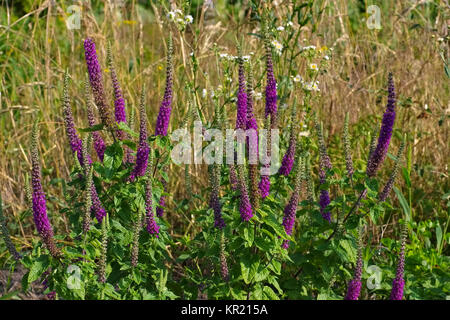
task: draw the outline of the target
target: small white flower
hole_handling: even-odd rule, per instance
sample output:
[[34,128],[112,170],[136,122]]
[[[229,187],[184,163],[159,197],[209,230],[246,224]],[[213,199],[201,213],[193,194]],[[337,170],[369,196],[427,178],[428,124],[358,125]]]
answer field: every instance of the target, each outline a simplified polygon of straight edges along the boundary
[[245,61],[250,61],[250,55],[246,55],[241,58]]
[[444,40],[444,38],[440,37],[436,40],[439,42],[443,42]]
[[190,55],[192,58],[194,56],[194,52],[191,52]]
[[176,13],[173,11],[171,11],[167,14],[167,18],[172,21],[176,20],[175,19]]
[[215,96],[214,90],[211,90],[210,97],[212,98],[216,97]]
[[276,50],[281,52],[283,48],[283,45],[279,42],[276,40],[274,40],[271,42],[274,47]]
[[324,58],[325,60],[329,60],[331,58],[327,55],[325,55]]
[[316,50],[316,46],[312,45],[304,47],[303,46],[303,51],[310,50]]
[[261,92],[257,92],[255,93],[254,94],[255,100],[259,100],[262,99],[262,93]]
[[173,11],[177,14],[182,15],[182,11],[180,9],[176,9]]
[[302,82],[303,80],[301,76],[297,74],[294,78],[293,76],[293,81],[297,83]]
[[278,29],[276,30],[280,31],[284,31],[284,27],[282,26],[280,26],[276,28]]
[[287,24],[288,27],[292,27],[293,26],[293,22],[292,21],[288,21]]
[[305,124],[303,124],[303,128],[307,128],[307,125]]
[[428,108],[428,104],[425,104],[424,107],[425,110],[428,110],[429,106]]
[[184,20],[180,18],[177,18],[176,21],[181,24],[184,24]]
[[251,56],[255,54],[254,53],[253,51],[248,54],[251,55]]
[[202,97],[205,98],[206,98],[207,92],[206,88],[205,90],[204,88],[202,91]]
[[191,24],[193,21],[193,17],[190,15],[186,15],[185,17],[185,21],[187,24]]
[[226,53],[223,53],[219,54],[219,56],[221,59],[229,57],[228,56],[228,54]]
[[310,69],[316,71],[318,70],[318,68],[317,64],[313,64],[315,63],[311,64],[310,65]]
[[299,133],[299,136],[303,136],[307,137],[311,134],[310,133],[309,131],[303,131]]

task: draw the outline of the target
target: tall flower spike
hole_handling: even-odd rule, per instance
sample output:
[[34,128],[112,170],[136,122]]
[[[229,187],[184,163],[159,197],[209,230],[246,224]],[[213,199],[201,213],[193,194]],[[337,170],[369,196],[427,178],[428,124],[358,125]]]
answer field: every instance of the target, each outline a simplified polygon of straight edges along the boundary
[[225,241],[224,232],[221,233],[220,252],[220,260],[221,274],[223,281],[229,281],[229,272],[227,263],[226,259],[225,250]]
[[[114,95],[115,119],[117,123],[125,122],[126,124],[125,102],[123,98],[122,90],[120,86],[114,64],[112,52],[110,43],[108,41],[107,52],[107,61],[113,87]],[[124,132],[119,130],[118,134],[118,138],[122,140],[124,137]]]
[[2,198],[0,194],[0,229],[7,248],[13,258],[17,261],[21,259],[22,258],[20,254],[17,251],[15,246],[11,240],[10,236],[9,231],[6,225],[6,220],[3,214],[2,202]]
[[397,175],[399,170],[401,157],[405,147],[405,140],[403,140],[399,148],[396,158],[393,170],[388,181],[379,195],[379,201],[382,202],[386,200],[389,195],[389,194],[392,189]]
[[69,78],[68,72],[66,71],[64,76],[63,97],[63,110],[65,126],[66,132],[72,152],[77,155],[79,161],[82,166],[84,162],[82,151],[82,141],[78,136],[75,127],[71,106],[70,99],[68,92]]
[[390,300],[402,300],[405,283],[404,278],[405,255],[405,247],[407,235],[407,231],[406,224],[402,225],[401,244],[401,248],[399,256],[397,269],[396,272],[396,277],[394,278],[391,293]]
[[288,148],[282,160],[281,166],[279,170],[279,173],[285,176],[288,176],[292,169],[294,163],[295,153],[296,153],[297,135],[296,107],[294,103],[291,118],[291,127],[289,143]]
[[[87,114],[89,126],[91,127],[95,125],[95,119],[93,107],[93,103],[91,94],[90,90],[89,79],[87,78],[85,82],[85,86],[84,95],[86,103]],[[100,161],[103,161],[104,157],[104,153],[106,148],[105,142],[98,131],[94,131],[92,132],[94,143],[94,148]]]
[[160,107],[159,113],[157,118],[156,125],[155,135],[166,136],[171,114],[171,109],[173,90],[173,67],[172,63],[173,49],[172,37],[170,34],[168,41],[167,67],[166,72],[166,86],[163,100]]
[[106,262],[107,258],[108,236],[108,218],[106,215],[106,217],[101,223],[101,237],[102,241],[101,252],[99,263],[99,280],[102,284],[106,282]]
[[130,181],[134,181],[138,176],[144,176],[146,171],[149,153],[149,147],[147,141],[147,125],[145,107],[145,87],[142,90],[139,109],[140,113],[140,133],[138,149],[137,151],[135,167],[130,176]]
[[156,237],[158,237],[160,227],[158,225],[155,220],[154,214],[154,210],[152,196],[153,198],[152,181],[153,155],[153,151],[150,151],[149,164],[147,168],[146,177],[147,177],[145,190],[146,216],[147,225],[146,228],[148,232]]
[[354,276],[352,280],[349,282],[348,286],[348,290],[346,295],[344,299],[347,300],[358,300],[360,293],[362,285],[361,279],[362,275],[362,268],[363,264],[362,259],[362,239],[361,230],[358,230],[358,252],[357,259]]
[[[246,130],[254,130],[255,135],[248,137],[247,143],[248,149],[249,165],[248,169],[249,175],[250,199],[253,209],[257,209],[259,206],[259,202],[260,194],[258,186],[259,177],[258,150],[258,126],[254,115],[253,108],[253,77],[252,66],[249,60],[248,67],[247,96],[247,117]],[[254,156],[256,160],[256,163],[251,163],[252,156]]]
[[313,180],[311,176],[311,172],[310,155],[308,154],[305,161],[305,176],[306,184],[307,198],[310,203],[311,204],[315,202],[314,184]]
[[136,267],[138,262],[139,252],[139,241],[140,233],[142,225],[142,214],[141,210],[138,210],[136,220],[134,221],[133,232],[133,239],[131,251],[131,266]]
[[[209,202],[210,208],[212,208],[214,213],[214,226],[220,229],[224,228],[226,225],[224,220],[222,216],[221,207],[219,199],[219,194],[221,178],[221,164],[214,163],[209,166],[209,175],[211,190]],[[221,118],[220,109],[218,104],[216,104],[215,109],[214,119],[213,123],[217,130],[221,128]]]
[[[319,157],[320,155],[319,164],[319,176],[320,184],[326,184],[326,173],[327,169],[331,169],[332,168],[330,159],[327,152],[323,135],[323,130],[321,124],[318,123],[317,118],[315,121],[315,125],[317,133],[319,146]],[[321,189],[319,199],[320,212],[324,219],[331,223],[331,213],[325,209],[330,203],[329,191],[325,189]]]
[[32,201],[33,217],[37,230],[52,256],[57,257],[60,255],[59,249],[57,248],[53,238],[53,230],[47,215],[46,203],[46,199],[41,182],[41,169],[39,161],[38,144],[38,134],[37,119],[33,126],[32,134],[31,149],[32,171]]
[[[265,171],[266,170],[270,170],[271,162],[270,164],[271,154],[271,133],[270,129],[271,115],[269,114],[266,119],[265,124],[266,133],[267,137],[266,146],[266,153],[269,160],[268,163],[263,165]],[[270,190],[270,176],[267,174],[261,174],[261,179],[259,183],[259,187],[261,196],[262,199],[266,198],[269,194]]]
[[[86,167],[86,164],[91,164],[92,160],[89,154],[86,154],[86,163],[85,163],[83,154],[82,145],[82,141],[78,136],[76,132],[71,109],[70,104],[70,99],[68,95],[68,76],[67,71],[64,80],[63,107],[66,130],[67,136],[69,140],[73,154],[77,156],[79,163],[82,167]],[[91,193],[92,205],[91,209],[96,216],[98,221],[101,222],[101,220],[106,213],[106,212],[101,203],[99,198],[94,183],[91,186]],[[94,142],[94,148],[96,148],[95,134],[99,132],[93,132]],[[88,118],[89,116],[89,106],[88,108]]]
[[349,115],[350,114],[346,113],[344,125],[344,130],[343,134],[344,142],[344,149],[346,164],[347,175],[351,180],[353,175],[354,171],[352,159],[351,154],[351,150],[349,132],[349,127],[348,129],[349,123]]
[[378,142],[375,150],[371,154],[367,166],[366,173],[368,177],[373,177],[383,162],[386,156],[390,142],[391,138],[396,115],[395,108],[396,98],[392,73],[389,73],[388,82],[388,100],[385,112],[383,116],[381,127],[378,138]]
[[99,110],[101,120],[104,125],[109,128],[113,128],[113,123],[109,108],[107,104],[105,95],[101,68],[98,59],[95,44],[91,38],[87,38],[84,42],[85,58],[87,66],[91,88],[94,96],[94,100]]
[[[292,235],[292,233],[295,221],[296,215],[300,194],[302,179],[304,175],[304,167],[305,163],[304,162],[304,158],[300,156],[300,152],[298,152],[296,171],[295,183],[294,190],[290,199],[284,211],[283,223],[282,224],[284,228],[287,235]],[[286,250],[289,246],[289,240],[283,240],[282,247]],[[298,145],[298,151],[300,148]]]
[[246,130],[247,124],[247,98],[244,67],[244,62],[240,52],[240,48],[238,48],[239,54],[239,87],[237,97],[237,112],[236,125],[236,129]]
[[[91,164],[87,163],[85,166],[86,188],[85,191],[85,204],[84,211],[83,226],[83,230],[85,233],[89,230],[91,221],[92,196],[93,176],[93,167]],[[88,158],[89,152],[91,145],[92,140],[92,136],[88,135],[83,141],[83,158],[86,159]]]
[[251,205],[248,194],[244,170],[244,166],[242,165],[238,165],[238,169],[240,190],[240,202],[239,209],[241,217],[242,220],[246,222],[250,220],[253,216],[252,208]]
[[267,79],[265,95],[266,102],[265,111],[265,116],[271,115],[271,127],[274,128],[276,124],[277,120],[277,86],[274,74],[272,56],[271,47],[268,42],[268,38],[266,37],[265,45],[266,49],[266,67]]

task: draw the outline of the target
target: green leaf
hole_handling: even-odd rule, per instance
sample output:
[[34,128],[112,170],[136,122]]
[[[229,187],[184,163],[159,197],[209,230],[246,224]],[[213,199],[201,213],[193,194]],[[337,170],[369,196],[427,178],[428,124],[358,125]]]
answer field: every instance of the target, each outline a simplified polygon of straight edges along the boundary
[[439,254],[441,253],[442,234],[442,229],[439,223],[440,222],[437,222],[436,231],[436,248]]
[[121,122],[117,124],[118,129],[124,131],[130,135],[131,136],[137,138],[139,137],[139,134],[135,132],[124,122]]
[[77,130],[80,132],[90,132],[99,131],[103,129],[104,127],[104,125],[102,124],[97,124],[90,127],[86,128],[78,128]]
[[48,255],[41,255],[36,259],[31,267],[27,280],[29,284],[37,280],[48,268],[50,264],[50,260]]
[[402,193],[398,188],[394,186],[393,188],[402,207],[405,214],[406,220],[407,221],[412,221],[411,216],[410,208],[405,198]]
[[268,299],[273,300],[280,300],[278,296],[272,289],[273,288],[267,287],[269,286],[264,286],[263,291],[265,295],[266,295]]

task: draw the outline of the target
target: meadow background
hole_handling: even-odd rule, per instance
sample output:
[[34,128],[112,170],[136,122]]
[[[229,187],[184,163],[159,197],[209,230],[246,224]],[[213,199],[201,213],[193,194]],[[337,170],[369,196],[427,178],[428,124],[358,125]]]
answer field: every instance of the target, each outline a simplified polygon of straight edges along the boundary
[[[180,127],[187,115],[185,81],[195,81],[201,116],[206,123],[212,119],[213,105],[200,95],[203,89],[210,91],[223,83],[224,73],[217,62],[215,52],[237,55],[235,43],[244,35],[243,54],[253,53],[256,92],[264,92],[264,63],[262,42],[258,38],[259,24],[255,9],[260,2],[214,0],[214,9],[197,0],[178,4],[193,16],[194,22],[181,31],[166,18],[172,2],[162,1],[10,1],[0,0],[0,192],[13,241],[21,251],[30,248],[36,235],[24,188],[31,166],[29,143],[34,114],[41,115],[40,150],[50,216],[56,232],[67,232],[67,218],[59,211],[66,206],[64,191],[73,161],[65,133],[62,109],[62,91],[64,71],[69,70],[72,80],[70,90],[77,127],[88,127],[83,102],[83,83],[86,73],[82,41],[88,36],[93,37],[106,74],[106,46],[110,42],[120,82],[125,96],[127,114],[137,113],[140,88],[144,82],[147,87],[147,114],[150,131],[155,122],[164,90],[166,43],[169,29],[173,34],[174,48],[174,100],[169,132]],[[374,242],[398,232],[393,226],[403,213],[410,215],[416,224],[417,249],[424,252],[421,258],[430,269],[438,267],[426,252],[431,249],[439,256],[449,256],[448,233],[450,195],[448,169],[450,156],[449,141],[450,85],[449,56],[450,8],[448,1],[368,1],[319,0],[315,1],[294,1],[295,5],[309,2],[311,9],[302,19],[301,36],[288,43],[334,48],[327,72],[320,76],[321,97],[315,101],[313,107],[323,122],[328,151],[334,164],[344,166],[342,134],[345,114],[349,111],[354,159],[365,159],[373,126],[379,123],[385,104],[387,71],[393,72],[398,97],[396,129],[393,140],[398,145],[402,132],[407,132],[407,147],[396,186],[404,198],[393,192],[390,198],[391,207],[385,213],[382,226],[374,227]],[[187,194],[183,178],[172,178],[168,184],[173,196],[168,198],[167,219],[172,226],[170,233],[174,238],[197,234],[194,212],[202,206],[202,200]],[[280,87],[280,122],[286,122],[289,116],[289,107],[300,92],[288,84],[293,75],[306,73],[306,63],[298,59],[293,70],[288,54],[275,58],[275,74]],[[290,1],[273,1],[268,3],[277,25],[285,26],[294,3]],[[193,193],[201,195],[209,184],[204,165],[190,166]],[[67,9],[73,3],[82,7],[80,29],[69,30],[65,22],[71,14]],[[381,9],[381,29],[369,29],[366,23],[368,6],[373,4]],[[263,122],[264,98],[256,102],[256,114],[261,127]],[[8,253],[2,241],[0,247],[0,267],[7,265]],[[171,164],[171,177],[184,177],[184,167]],[[382,171],[387,178],[394,163],[388,160]],[[355,162],[355,168],[365,169],[365,162]],[[234,104],[229,103],[229,114],[235,114]],[[287,41],[286,35],[280,32],[279,42]],[[110,83],[106,82],[106,92],[112,92]],[[195,53],[196,62],[192,63],[191,51]],[[294,28],[300,27],[296,18]]]

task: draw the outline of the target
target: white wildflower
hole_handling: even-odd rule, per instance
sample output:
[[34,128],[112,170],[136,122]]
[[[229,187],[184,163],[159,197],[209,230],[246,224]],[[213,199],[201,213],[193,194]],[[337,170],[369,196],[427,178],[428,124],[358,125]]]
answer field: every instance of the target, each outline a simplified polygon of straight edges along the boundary
[[282,26],[280,26],[276,28],[278,29],[276,30],[280,31],[284,31],[284,27]]
[[175,19],[176,13],[173,11],[171,11],[167,14],[167,18],[172,21],[176,20]]
[[318,67],[317,64],[313,64],[315,63],[311,64],[310,65],[310,69],[314,71],[318,71]]
[[254,95],[255,100],[261,100],[262,98],[262,93],[260,92],[255,92]]
[[185,17],[185,21],[187,24],[191,24],[193,21],[193,17],[190,15],[186,15]]
[[297,83],[302,82],[303,80],[301,76],[297,74],[294,78],[293,76],[293,81]]

